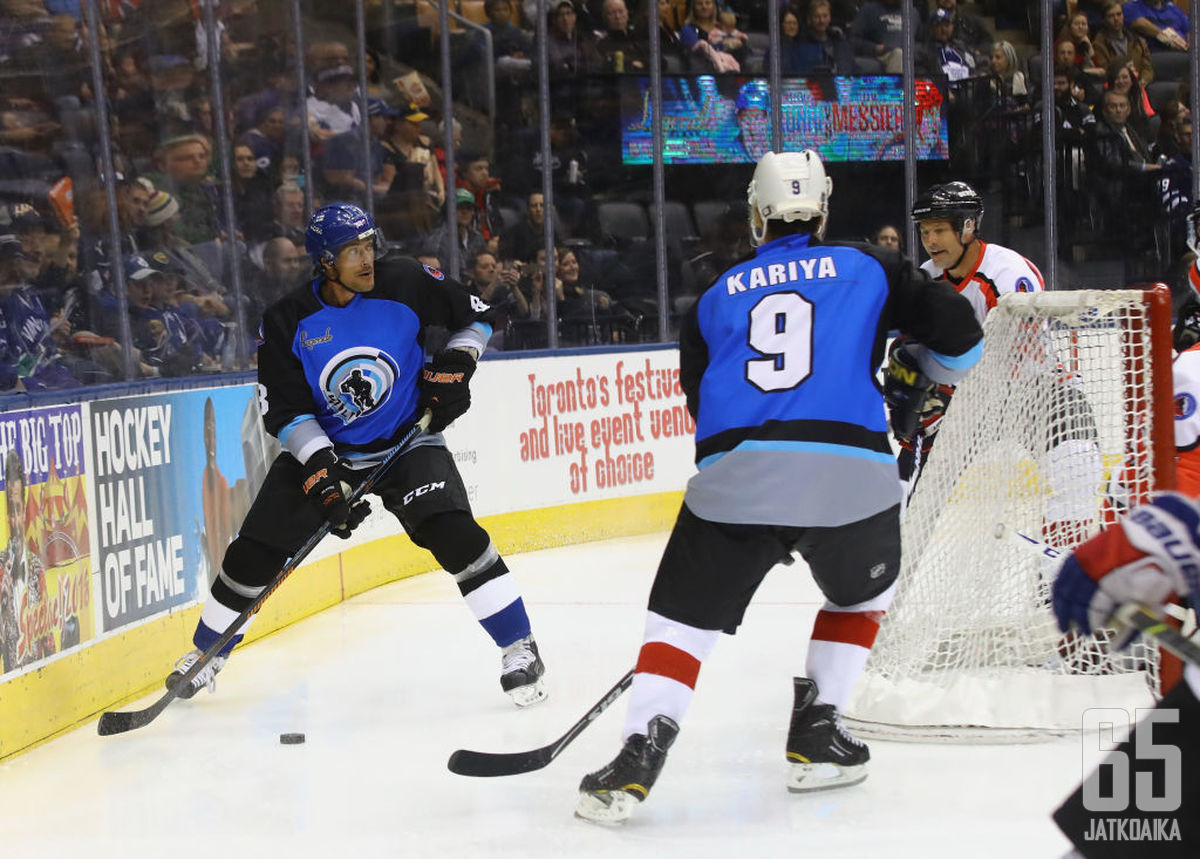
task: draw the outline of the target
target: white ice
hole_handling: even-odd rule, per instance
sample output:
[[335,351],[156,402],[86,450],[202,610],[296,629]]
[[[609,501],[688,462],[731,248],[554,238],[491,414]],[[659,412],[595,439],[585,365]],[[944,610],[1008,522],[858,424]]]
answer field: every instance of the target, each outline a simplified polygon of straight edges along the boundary
[[[873,742],[869,778],[859,786],[801,797],[785,791],[784,743],[791,703],[791,677],[802,672],[805,646],[820,596],[802,563],[774,570],[758,594],[737,637],[724,637],[702,670],[693,704],[657,787],[624,828],[602,828],[572,818],[579,778],[616,755],[625,702],[620,700],[544,770],[516,777],[472,780],[449,773],[445,761],[456,748],[517,752],[554,741],[633,665],[641,641],[645,602],[665,533],[511,556],[508,563],[519,579],[548,671],[549,700],[529,710],[517,711],[498,687],[499,653],[469,614],[449,576],[439,571],[376,589],[237,652],[220,676],[216,694],[175,702],[151,725],[126,735],[100,738],[93,722],[0,766],[0,854],[47,859],[254,857],[698,857],[1059,857],[1070,847],[1050,820],[1051,811],[1079,781],[1088,755],[1077,738],[1027,746],[950,746]],[[282,746],[281,732],[305,732],[305,745]]]

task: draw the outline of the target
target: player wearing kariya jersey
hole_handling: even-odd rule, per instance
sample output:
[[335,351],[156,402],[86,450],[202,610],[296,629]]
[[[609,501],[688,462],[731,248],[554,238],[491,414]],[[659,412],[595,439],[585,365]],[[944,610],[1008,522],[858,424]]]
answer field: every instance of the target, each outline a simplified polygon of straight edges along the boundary
[[900,563],[899,517],[901,488],[888,440],[884,398],[876,379],[889,329],[901,327],[913,334],[904,354],[918,370],[888,380],[889,391],[917,407],[936,383],[958,381],[979,358],[981,330],[969,303],[946,283],[933,282],[890,248],[822,242],[832,186],[815,151],[764,154],[747,192],[756,254],[716,278],[683,319],[680,335],[681,382],[695,425],[697,475],[692,477],[651,589],[644,638],[635,667],[620,753],[610,764],[582,778],[576,815],[595,822],[622,822],[647,795],[657,778],[692,696],[701,666],[722,631],[735,632],[758,585],[776,563],[799,550],[827,599],[814,623],[804,676],[793,679],[794,700],[786,748],[789,790],[798,792],[855,783],[865,778],[869,750],[844,730],[839,719],[889,604]]
[[[339,537],[348,537],[370,510],[365,499],[350,507],[346,498],[428,409],[433,414],[427,433],[418,435],[372,488],[387,510],[397,518],[415,544],[429,550],[454,580],[476,619],[501,650],[501,686],[522,707],[544,699],[543,667],[517,585],[491,540],[471,512],[465,488],[441,431],[470,407],[469,382],[491,332],[491,309],[457,282],[411,258],[383,254],[385,247],[371,217],[355,205],[331,204],[315,212],[307,225],[306,245],[318,275],[266,309],[258,344],[258,391],[265,427],[283,446],[234,539],[226,551],[192,640],[196,649],[182,657],[166,683],[172,689],[325,520]],[[178,696],[186,698],[212,683],[245,631],[244,627]],[[426,326],[439,326],[452,332],[446,346],[426,367],[423,340]]]

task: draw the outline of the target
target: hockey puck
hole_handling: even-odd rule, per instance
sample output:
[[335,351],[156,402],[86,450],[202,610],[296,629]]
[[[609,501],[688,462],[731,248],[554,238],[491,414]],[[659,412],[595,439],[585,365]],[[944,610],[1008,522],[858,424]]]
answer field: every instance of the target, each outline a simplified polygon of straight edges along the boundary
[[302,733],[283,733],[278,737],[281,744],[289,745],[294,744],[301,744],[305,742],[305,735]]

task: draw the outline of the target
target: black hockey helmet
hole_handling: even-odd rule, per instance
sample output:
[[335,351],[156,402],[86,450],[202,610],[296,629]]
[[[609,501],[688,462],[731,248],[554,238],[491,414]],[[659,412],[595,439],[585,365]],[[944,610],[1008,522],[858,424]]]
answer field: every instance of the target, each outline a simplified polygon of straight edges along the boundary
[[959,180],[932,186],[916,199],[911,211],[911,217],[916,222],[945,219],[950,222],[953,229],[961,235],[966,220],[974,221],[974,234],[978,235],[984,210],[982,197],[968,184]]

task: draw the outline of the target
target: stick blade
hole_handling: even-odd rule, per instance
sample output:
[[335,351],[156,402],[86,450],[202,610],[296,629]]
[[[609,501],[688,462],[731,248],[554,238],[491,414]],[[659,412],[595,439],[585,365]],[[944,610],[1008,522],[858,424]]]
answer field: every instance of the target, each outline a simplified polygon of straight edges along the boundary
[[98,735],[103,736],[109,736],[123,733],[143,727],[155,719],[176,695],[169,693],[153,705],[145,709],[134,711],[110,711],[102,714],[97,725]]
[[126,732],[142,726],[135,719],[137,712],[120,712],[110,711],[102,714],[99,720],[97,728],[99,736],[109,736]]
[[496,777],[514,775],[535,771],[547,766],[552,759],[548,749],[511,753],[492,753],[461,749],[452,753],[447,764],[449,771],[460,775],[472,777]]

